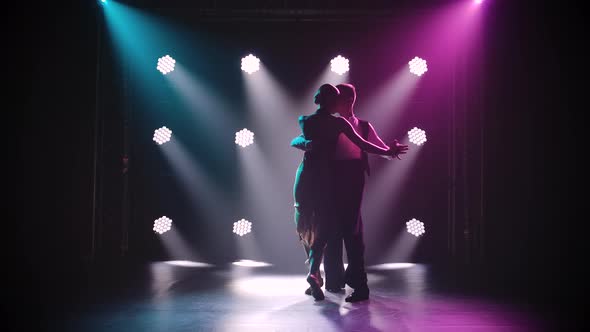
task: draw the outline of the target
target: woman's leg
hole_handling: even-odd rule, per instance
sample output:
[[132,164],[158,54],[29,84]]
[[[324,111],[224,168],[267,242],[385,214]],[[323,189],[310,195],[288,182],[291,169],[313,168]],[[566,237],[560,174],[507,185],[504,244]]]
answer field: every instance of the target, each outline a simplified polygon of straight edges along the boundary
[[300,243],[301,243],[305,253],[306,257],[306,263],[308,263],[310,257],[309,252],[311,248],[311,232],[309,229],[310,223],[309,219],[311,218],[310,213],[306,212],[299,204],[298,202],[295,202],[294,222],[295,222],[297,234],[298,234]]
[[311,246],[314,241],[315,233],[313,222],[314,214],[314,206],[315,204],[313,196],[315,192],[309,188],[312,182],[310,178],[314,174],[304,170],[304,164],[302,161],[297,170],[295,178],[293,190],[294,204],[295,209],[294,214],[294,220],[299,238],[306,255],[306,263],[308,263],[310,259],[310,254]]
[[313,222],[313,230],[314,238],[311,246],[310,255],[310,268],[307,280],[311,287],[312,294],[316,300],[321,300],[325,298],[321,288],[323,281],[320,276],[320,267],[327,242],[335,235],[332,225],[332,221],[329,214],[326,214],[324,210],[323,212],[316,213],[314,217],[319,219]]
[[321,263],[324,248],[326,244],[326,240],[321,236],[315,237],[315,239],[311,247],[310,252],[310,266],[309,273],[306,280],[310,285],[311,291],[311,295],[317,300],[323,300],[324,296],[323,292],[321,288],[323,281],[320,276],[320,272],[319,268]]

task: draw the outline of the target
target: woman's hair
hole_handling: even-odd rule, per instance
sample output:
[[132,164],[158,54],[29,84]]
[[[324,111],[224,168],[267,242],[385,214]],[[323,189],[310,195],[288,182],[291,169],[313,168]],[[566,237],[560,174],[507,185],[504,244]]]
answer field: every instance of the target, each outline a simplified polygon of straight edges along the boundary
[[338,89],[334,86],[330,84],[323,84],[319,89],[320,95],[318,99],[318,104],[331,104],[335,102],[340,94]]

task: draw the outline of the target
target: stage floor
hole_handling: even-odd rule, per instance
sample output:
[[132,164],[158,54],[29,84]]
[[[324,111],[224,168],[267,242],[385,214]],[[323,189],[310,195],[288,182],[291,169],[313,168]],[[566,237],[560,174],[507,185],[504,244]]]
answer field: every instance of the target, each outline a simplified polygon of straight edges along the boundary
[[232,266],[221,268],[183,262],[158,262],[123,278],[115,271],[89,284],[86,293],[80,296],[79,304],[51,322],[51,328],[61,331],[328,331],[439,331],[451,332],[466,331],[491,332],[514,331],[548,331],[546,318],[525,304],[455,291],[443,290],[433,280],[432,271],[425,265],[386,265],[369,268],[370,300],[354,304],[346,303],[343,299],[352,291],[348,286],[344,292],[335,294],[326,291],[326,300],[317,302],[303,293],[307,286],[303,273],[295,274],[280,272],[273,266],[258,267]]

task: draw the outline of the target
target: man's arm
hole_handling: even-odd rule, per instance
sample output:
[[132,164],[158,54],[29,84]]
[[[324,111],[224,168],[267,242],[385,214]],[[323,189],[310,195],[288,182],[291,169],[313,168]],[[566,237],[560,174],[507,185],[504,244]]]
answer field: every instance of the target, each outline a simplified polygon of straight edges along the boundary
[[[369,128],[367,140],[372,143],[381,147],[385,148],[389,148],[382,140],[379,136],[374,128],[371,123],[367,121],[368,126]],[[393,158],[390,156],[385,156],[381,155],[381,157],[390,160]]]
[[336,122],[339,127],[339,131],[348,137],[349,140],[363,150],[369,153],[384,155],[392,155],[391,149],[387,148],[383,148],[372,143],[367,141],[360,136],[356,132],[350,123],[345,119],[340,117],[336,117]]
[[389,148],[389,146],[385,144],[376,132],[374,128],[371,123],[367,122],[369,127],[368,139],[367,140],[372,143],[381,147],[385,148]]
[[293,147],[304,151],[308,151],[311,150],[312,141],[310,140],[306,140],[303,134],[300,134],[300,135],[294,138],[291,142],[291,147]]
[[[378,135],[373,127],[368,121],[369,129],[368,141],[376,145],[387,148],[391,148],[385,144]],[[405,154],[408,149],[408,145],[399,144],[396,139],[395,141],[394,139],[393,149],[398,152],[395,155],[396,158],[400,159],[398,154]],[[390,160],[394,158],[391,156],[387,156],[381,155],[384,158]]]

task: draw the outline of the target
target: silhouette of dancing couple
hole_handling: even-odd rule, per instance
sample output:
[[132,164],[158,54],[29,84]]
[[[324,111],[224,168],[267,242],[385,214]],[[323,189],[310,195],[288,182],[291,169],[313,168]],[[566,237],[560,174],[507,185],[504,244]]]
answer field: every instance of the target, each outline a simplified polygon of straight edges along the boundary
[[[356,91],[352,84],[342,84],[335,86],[325,83],[317,91],[314,97],[314,103],[319,106],[313,114],[298,117],[302,134],[291,141],[291,145],[306,152],[297,170],[294,185],[295,222],[298,235],[306,253],[309,265],[309,272],[306,279],[310,286],[304,293],[313,296],[315,300],[324,300],[324,294],[321,287],[325,284],[320,272],[320,264],[323,258],[326,281],[325,286],[327,291],[338,293],[343,292],[346,284],[355,290],[345,300],[349,302],[368,300],[369,294],[364,259],[363,223],[360,212],[366,173],[370,173],[367,153],[378,154],[392,159],[407,152],[408,146],[394,141],[391,147],[385,144],[368,121],[361,120],[356,117],[353,109],[356,99]],[[349,266],[345,270],[342,260],[344,242]]]

